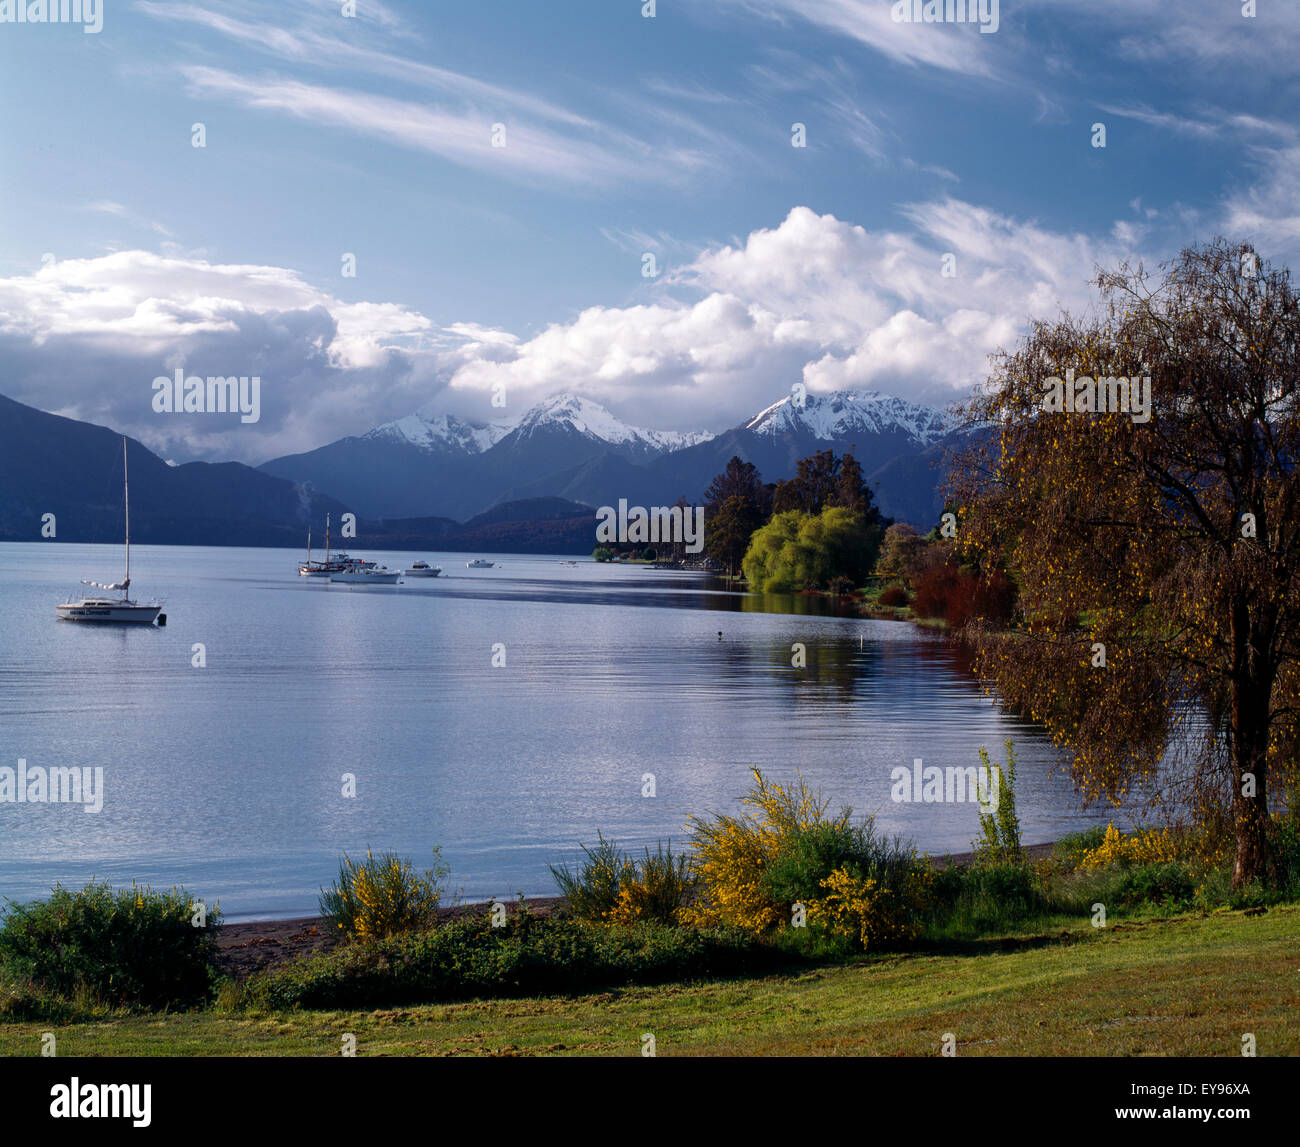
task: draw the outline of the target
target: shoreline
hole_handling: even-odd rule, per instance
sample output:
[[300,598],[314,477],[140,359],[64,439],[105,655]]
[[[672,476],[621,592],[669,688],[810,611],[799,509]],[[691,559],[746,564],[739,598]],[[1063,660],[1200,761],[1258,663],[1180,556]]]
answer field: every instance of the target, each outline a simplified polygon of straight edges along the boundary
[[[277,919],[223,923],[216,928],[217,962],[222,971],[241,981],[256,972],[329,951],[339,946],[345,938],[331,932],[324,918],[316,915]],[[440,907],[437,918],[440,924],[467,915],[484,915],[490,910],[491,900]],[[527,897],[521,902],[539,916],[550,916],[563,901],[561,896]],[[974,859],[973,851],[928,857],[936,866],[945,867],[947,862],[966,864]],[[1023,846],[1026,861],[1034,861],[1050,856],[1054,843]],[[517,912],[521,901],[504,901],[508,915]]]

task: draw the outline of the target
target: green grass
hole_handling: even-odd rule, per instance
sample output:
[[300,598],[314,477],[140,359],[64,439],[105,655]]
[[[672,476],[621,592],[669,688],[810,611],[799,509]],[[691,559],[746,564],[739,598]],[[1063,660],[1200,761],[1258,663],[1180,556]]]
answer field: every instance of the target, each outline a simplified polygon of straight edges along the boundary
[[354,1012],[246,1014],[218,1012],[112,1018],[68,1025],[0,1023],[0,1054],[39,1055],[42,1031],[55,1031],[60,1055],[338,1055],[343,1033],[355,1034],[358,1055],[639,1055],[641,1033],[654,1033],[658,1055],[936,1055],[945,1032],[956,1035],[958,1055],[1238,1056],[1243,1033],[1255,1033],[1259,1055],[1300,1055],[1300,1026],[1293,1022],[1300,992],[1300,906],[1288,905],[1261,912],[1123,920],[1102,931],[1077,922],[1001,940],[975,941],[905,956],[886,956],[780,975],[703,984],[638,987],[584,996],[484,1001]]

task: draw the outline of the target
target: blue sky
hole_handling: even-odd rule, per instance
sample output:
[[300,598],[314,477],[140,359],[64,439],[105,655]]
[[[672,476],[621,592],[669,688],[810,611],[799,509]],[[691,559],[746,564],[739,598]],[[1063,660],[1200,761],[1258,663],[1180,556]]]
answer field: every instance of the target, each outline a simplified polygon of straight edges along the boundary
[[[1300,15],[1293,0],[1261,0],[1253,17],[1238,0],[1003,0],[993,34],[968,24],[898,23],[887,0],[657,0],[654,18],[642,16],[643,0],[402,4],[360,0],[351,19],[337,2],[104,3],[100,33],[69,25],[0,23],[0,89],[7,112],[0,150],[0,394],[125,430],[169,457],[257,460],[318,445],[424,407],[495,419],[488,395],[504,384],[509,415],[558,390],[587,393],[628,421],[661,429],[726,428],[789,392],[790,387],[878,389],[938,405],[959,397],[986,373],[988,352],[1016,341],[1028,317],[1087,308],[1096,264],[1169,258],[1180,246],[1220,234],[1257,243],[1266,258],[1291,265],[1300,251],[1300,134],[1297,110]],[[181,366],[187,373],[261,376],[262,418],[252,426],[222,415],[155,415],[150,380]],[[807,147],[791,147],[793,123],[805,124]],[[192,124],[205,124],[206,148],[192,147]],[[356,277],[341,275],[343,253],[356,255]],[[1106,148],[1091,146],[1096,122],[1106,124]],[[660,274],[643,277],[644,254],[654,254]],[[505,147],[492,147],[493,124],[505,124]],[[955,256],[955,278],[940,274],[944,254]]]

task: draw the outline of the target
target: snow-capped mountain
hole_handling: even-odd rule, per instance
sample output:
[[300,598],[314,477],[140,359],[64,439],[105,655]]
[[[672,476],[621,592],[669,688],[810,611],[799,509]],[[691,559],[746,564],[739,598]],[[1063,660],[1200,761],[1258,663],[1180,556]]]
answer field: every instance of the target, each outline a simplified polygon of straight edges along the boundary
[[793,476],[799,459],[823,449],[855,453],[870,480],[880,480],[879,498],[885,510],[921,524],[929,521],[935,496],[931,459],[956,423],[939,410],[873,391],[840,391],[823,395],[807,394],[800,403],[789,395],[724,432],[651,430],[629,425],[596,400],[572,393],[560,393],[524,411],[516,421],[474,422],[429,407],[360,435],[264,464],[262,469],[333,495],[361,515],[372,519],[435,516],[464,520],[502,501],[560,498],[593,506],[614,505],[621,496],[641,505],[672,504],[680,495],[696,500],[734,454],[754,463],[768,483]]
[[561,428],[566,428],[590,440],[648,455],[681,449],[713,438],[708,431],[662,431],[634,427],[618,419],[602,404],[580,395],[563,393],[547,399],[528,410],[517,420],[500,420],[487,423],[461,418],[429,406],[397,420],[380,425],[361,436],[363,440],[402,442],[430,452],[449,451],[468,455],[484,453],[514,431],[522,441]]
[[836,391],[823,395],[806,394],[800,402],[790,395],[763,410],[745,425],[746,430],[755,433],[807,435],[820,441],[833,442],[851,438],[855,435],[903,435],[908,442],[922,448],[930,445],[955,427],[954,420],[936,409],[875,391]]
[[533,407],[521,418],[514,431],[522,441],[558,426],[570,428],[586,438],[624,448],[630,447],[648,453],[661,453],[677,450],[712,439],[715,435],[706,431],[661,431],[633,427],[621,421],[600,403],[580,395],[565,393],[549,398]]
[[483,423],[464,419],[426,407],[400,419],[376,427],[361,437],[366,440],[404,442],[430,452],[442,450],[462,453],[467,455],[483,453],[513,429],[512,423],[502,421]]

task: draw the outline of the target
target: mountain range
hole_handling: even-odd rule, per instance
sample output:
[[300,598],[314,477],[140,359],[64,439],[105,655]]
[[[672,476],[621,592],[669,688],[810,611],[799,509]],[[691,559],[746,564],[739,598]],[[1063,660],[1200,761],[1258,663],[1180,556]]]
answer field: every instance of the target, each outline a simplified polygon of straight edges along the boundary
[[[793,476],[798,460],[822,449],[855,452],[885,514],[928,530],[942,510],[937,490],[944,453],[963,436],[949,415],[878,392],[841,391],[825,395],[787,396],[723,433],[648,430],[626,424],[589,397],[561,393],[533,407],[513,422],[476,423],[428,408],[303,454],[284,456],[254,468],[237,462],[170,465],[139,443],[129,440],[133,540],[156,543],[301,546],[309,522],[319,532],[325,515],[351,511],[359,517],[356,547],[574,553],[591,549],[596,508],[626,498],[631,505],[670,505],[682,496],[695,503],[734,454],[755,464],[766,482]],[[37,540],[43,514],[54,513],[62,541],[115,541],[121,534],[120,436],[113,430],[36,410],[0,395],[0,540]]]
[[627,425],[593,399],[560,393],[528,410],[516,423],[475,423],[427,410],[302,454],[279,457],[260,466],[262,472],[326,491],[371,518],[430,516],[466,518],[504,502],[557,496],[589,506],[614,505],[621,497],[636,505],[670,504],[682,496],[696,502],[734,454],[756,465],[767,482],[794,475],[797,460],[819,450],[855,451],[887,515],[929,526],[940,511],[933,480],[917,481],[959,432],[952,418],[932,408],[875,392],[840,391],[824,395],[787,396],[724,433],[655,431]]

